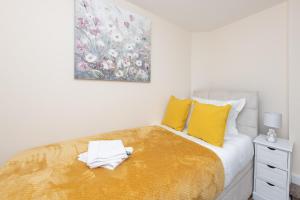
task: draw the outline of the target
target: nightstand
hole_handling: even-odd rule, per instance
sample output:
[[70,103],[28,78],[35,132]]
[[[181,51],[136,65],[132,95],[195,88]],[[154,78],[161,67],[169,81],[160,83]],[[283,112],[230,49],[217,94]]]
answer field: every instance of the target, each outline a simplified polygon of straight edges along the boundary
[[271,143],[266,140],[266,135],[260,135],[254,139],[255,149],[255,158],[254,179],[254,183],[253,200],[289,200],[289,187],[291,180],[291,157],[293,145],[287,140],[278,138],[276,143]]

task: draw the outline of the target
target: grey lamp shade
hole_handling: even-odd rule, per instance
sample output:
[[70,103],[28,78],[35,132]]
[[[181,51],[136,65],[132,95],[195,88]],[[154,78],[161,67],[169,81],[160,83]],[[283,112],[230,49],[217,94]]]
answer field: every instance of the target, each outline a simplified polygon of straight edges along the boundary
[[267,112],[265,113],[264,114],[264,125],[268,127],[275,128],[281,128],[282,124],[282,115],[281,113]]

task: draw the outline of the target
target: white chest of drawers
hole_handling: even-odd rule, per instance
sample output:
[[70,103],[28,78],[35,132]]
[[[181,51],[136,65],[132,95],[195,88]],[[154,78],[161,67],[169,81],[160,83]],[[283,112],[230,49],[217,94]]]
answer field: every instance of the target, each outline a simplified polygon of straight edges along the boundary
[[291,180],[291,159],[292,149],[293,145],[287,140],[279,138],[276,143],[271,143],[266,140],[266,135],[260,135],[254,139],[255,149],[255,158],[254,181],[254,187],[253,196],[254,200],[289,200],[289,187]]

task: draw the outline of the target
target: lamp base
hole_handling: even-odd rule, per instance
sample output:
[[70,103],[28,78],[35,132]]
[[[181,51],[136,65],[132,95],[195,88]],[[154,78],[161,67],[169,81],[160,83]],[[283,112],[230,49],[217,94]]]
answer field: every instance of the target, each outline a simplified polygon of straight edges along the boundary
[[274,143],[276,143],[277,139],[277,137],[276,133],[274,129],[269,129],[268,133],[267,134],[266,140],[269,142]]

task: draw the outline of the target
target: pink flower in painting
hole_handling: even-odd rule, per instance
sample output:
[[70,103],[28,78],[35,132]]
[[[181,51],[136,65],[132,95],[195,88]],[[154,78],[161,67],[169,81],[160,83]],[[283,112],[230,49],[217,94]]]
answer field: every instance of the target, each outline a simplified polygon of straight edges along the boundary
[[78,65],[77,69],[80,71],[88,71],[90,69],[87,63],[83,62],[79,62],[81,63],[78,63]]
[[150,45],[146,44],[144,46],[145,49],[150,49]]
[[98,17],[94,17],[93,21],[95,25],[96,26],[100,25],[100,19]]
[[100,30],[97,28],[93,28],[95,29],[91,29],[90,32],[92,35],[97,36],[99,33],[100,35]]
[[130,21],[134,21],[134,16],[130,14],[129,17]]
[[76,43],[76,47],[79,52],[85,52],[87,48],[88,47],[84,44],[82,44],[80,40],[77,40]]
[[123,59],[122,63],[124,67],[129,67],[131,64],[129,60],[130,59],[124,58],[126,59]]
[[124,26],[127,28],[129,28],[130,25],[129,22],[124,22]]
[[86,19],[82,18],[78,18],[78,24],[79,28],[84,29],[86,29],[88,25],[88,21]]

